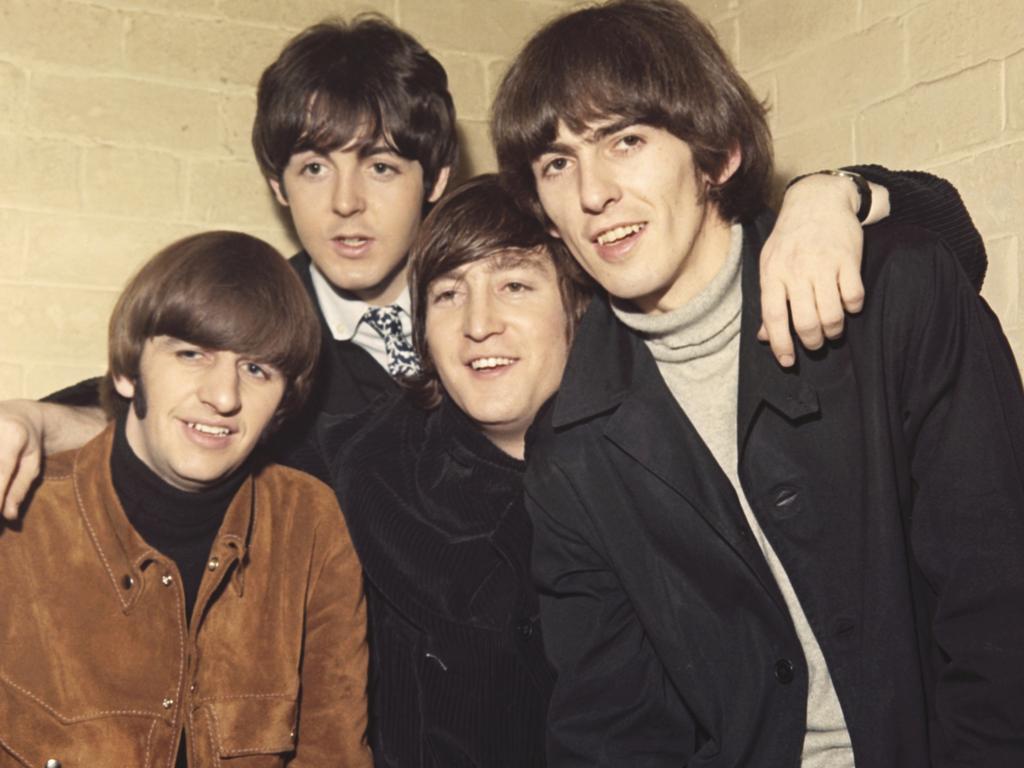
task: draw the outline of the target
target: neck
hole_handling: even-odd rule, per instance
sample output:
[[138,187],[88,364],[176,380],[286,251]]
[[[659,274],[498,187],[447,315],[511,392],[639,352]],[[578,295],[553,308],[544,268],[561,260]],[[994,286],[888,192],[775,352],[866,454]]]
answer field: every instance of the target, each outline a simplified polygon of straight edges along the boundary
[[519,460],[523,460],[525,455],[525,433],[518,430],[508,431],[494,430],[483,428],[483,433],[487,439],[503,452],[511,457]]
[[720,271],[727,260],[731,239],[731,223],[722,218],[716,205],[709,203],[704,206],[701,224],[675,279],[665,291],[633,300],[636,308],[645,314],[659,314],[673,311],[685,305],[706,288]]
[[395,303],[407,286],[408,274],[408,261],[404,259],[399,267],[378,284],[370,288],[353,292],[356,297],[371,306],[387,306]]

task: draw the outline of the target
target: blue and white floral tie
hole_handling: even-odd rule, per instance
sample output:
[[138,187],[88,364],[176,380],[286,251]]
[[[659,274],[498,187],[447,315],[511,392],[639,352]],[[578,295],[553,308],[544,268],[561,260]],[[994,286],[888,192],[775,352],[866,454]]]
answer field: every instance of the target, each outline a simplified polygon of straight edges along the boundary
[[362,318],[384,339],[387,358],[387,368],[390,375],[395,378],[403,378],[419,372],[419,363],[409,338],[403,331],[400,314],[402,310],[396,304],[384,307],[369,307]]

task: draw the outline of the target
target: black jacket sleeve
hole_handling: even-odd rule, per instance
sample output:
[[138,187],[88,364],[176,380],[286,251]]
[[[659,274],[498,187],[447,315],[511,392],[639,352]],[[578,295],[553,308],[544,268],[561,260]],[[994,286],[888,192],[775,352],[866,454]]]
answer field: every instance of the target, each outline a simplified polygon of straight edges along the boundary
[[876,164],[849,167],[867,179],[888,189],[890,197],[889,222],[916,226],[928,230],[942,240],[952,252],[976,292],[981,290],[987,268],[987,256],[983,242],[956,188],[946,180],[927,173],[915,171],[892,171]]
[[913,483],[910,544],[919,579],[918,602],[926,607],[931,620],[931,647],[922,649],[932,668],[925,685],[932,700],[932,761],[937,768],[957,765],[1024,766],[1024,393],[1015,360],[996,320],[940,246],[923,253],[902,254],[885,266],[891,277],[884,284],[885,312],[887,373],[891,395],[899,404]]
[[699,738],[699,727],[673,686],[614,571],[591,543],[585,512],[568,479],[542,455],[531,456],[526,482],[526,503],[534,528],[533,572],[539,591],[545,649],[558,674],[548,711],[547,757],[550,768],[679,768],[691,758]]
[[101,407],[101,394],[100,396],[102,377],[97,377],[84,380],[43,397],[41,401],[60,405],[96,407]]

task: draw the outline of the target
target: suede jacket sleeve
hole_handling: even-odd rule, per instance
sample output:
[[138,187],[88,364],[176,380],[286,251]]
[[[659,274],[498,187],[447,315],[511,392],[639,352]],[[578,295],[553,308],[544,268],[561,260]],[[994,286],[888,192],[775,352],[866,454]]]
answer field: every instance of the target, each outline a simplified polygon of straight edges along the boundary
[[296,754],[287,764],[293,768],[319,768],[328,764],[372,768],[373,760],[365,739],[367,724],[367,681],[368,653],[366,639],[366,614],[361,568],[333,494],[324,486],[323,493],[329,497],[330,514],[318,525],[310,568],[301,674],[301,692]]

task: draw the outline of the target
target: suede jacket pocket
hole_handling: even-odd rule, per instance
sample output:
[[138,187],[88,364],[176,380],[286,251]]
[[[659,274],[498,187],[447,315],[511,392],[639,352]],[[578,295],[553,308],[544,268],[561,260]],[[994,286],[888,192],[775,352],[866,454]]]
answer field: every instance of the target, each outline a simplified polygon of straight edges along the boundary
[[27,689],[0,673],[0,767],[21,766],[28,768],[57,764],[65,768],[93,768],[110,765],[152,766],[155,760],[153,739],[162,719],[160,713],[134,710],[100,710],[62,711],[44,700],[38,693]]
[[[218,765],[220,760],[268,755],[285,755],[294,752],[296,741],[297,703],[295,696],[275,695],[252,695],[209,699],[201,703],[195,719],[197,751],[201,753],[210,750],[212,759],[202,764]],[[246,761],[239,760],[238,765],[247,765]]]

